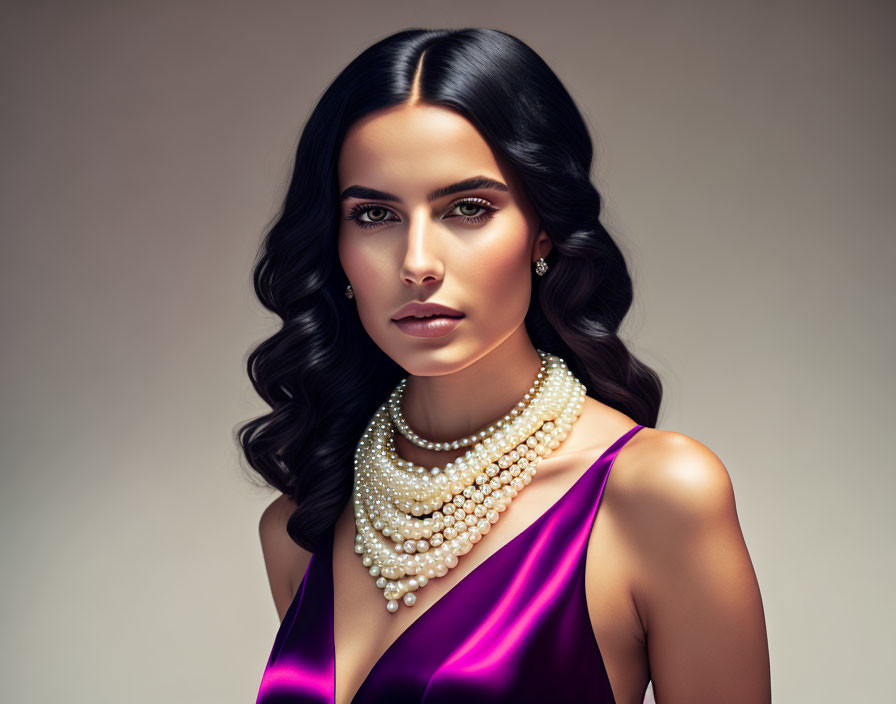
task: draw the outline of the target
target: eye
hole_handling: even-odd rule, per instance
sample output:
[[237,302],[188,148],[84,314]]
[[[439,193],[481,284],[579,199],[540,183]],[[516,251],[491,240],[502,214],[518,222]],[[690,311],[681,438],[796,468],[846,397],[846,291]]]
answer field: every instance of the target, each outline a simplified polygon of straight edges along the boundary
[[[386,215],[393,212],[389,209],[376,204],[361,204],[353,207],[346,217],[347,220],[354,220],[359,227],[368,228],[376,228],[388,221]],[[362,219],[366,216],[371,219]]]
[[[484,199],[478,198],[467,198],[462,200],[457,201],[450,206],[449,212],[456,209],[460,209],[459,217],[466,223],[477,223],[491,219],[498,210]],[[470,211],[474,212],[478,210],[483,211],[475,215],[469,215]]]
[[[448,213],[457,210],[461,211],[454,215],[446,214],[446,218],[459,218],[463,223],[476,224],[491,219],[497,209],[486,200],[481,198],[466,198],[454,202],[449,208]],[[389,213],[395,214],[393,210],[377,204],[360,204],[353,207],[345,219],[354,221],[359,226],[363,228],[377,228],[388,222],[401,221],[397,218],[388,218]]]

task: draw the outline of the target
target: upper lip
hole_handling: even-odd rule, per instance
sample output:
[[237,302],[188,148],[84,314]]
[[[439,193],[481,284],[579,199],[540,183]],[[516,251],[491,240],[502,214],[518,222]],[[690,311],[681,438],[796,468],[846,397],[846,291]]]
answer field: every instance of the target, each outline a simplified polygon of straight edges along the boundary
[[398,320],[405,317],[412,316],[442,315],[453,316],[464,316],[462,312],[448,306],[436,303],[428,302],[411,302],[401,308],[392,315],[392,320]]

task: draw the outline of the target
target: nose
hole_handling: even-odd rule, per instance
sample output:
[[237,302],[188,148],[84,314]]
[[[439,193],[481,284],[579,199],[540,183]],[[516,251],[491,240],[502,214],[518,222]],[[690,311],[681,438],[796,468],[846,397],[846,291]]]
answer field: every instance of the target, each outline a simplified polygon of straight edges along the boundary
[[417,213],[411,216],[409,221],[406,245],[400,271],[401,278],[407,285],[420,285],[434,281],[440,281],[444,274],[444,264],[438,251],[440,246],[438,227],[432,223],[425,209],[420,209]]

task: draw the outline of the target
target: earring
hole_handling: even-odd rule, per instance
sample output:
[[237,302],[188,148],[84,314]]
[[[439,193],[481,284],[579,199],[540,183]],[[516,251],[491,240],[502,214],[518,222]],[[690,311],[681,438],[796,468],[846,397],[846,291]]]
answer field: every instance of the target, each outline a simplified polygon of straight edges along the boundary
[[345,292],[345,296],[351,300],[354,296],[353,290],[351,284],[349,284],[346,289]]
[[543,256],[537,260],[535,267],[535,271],[539,276],[543,276],[549,268]]

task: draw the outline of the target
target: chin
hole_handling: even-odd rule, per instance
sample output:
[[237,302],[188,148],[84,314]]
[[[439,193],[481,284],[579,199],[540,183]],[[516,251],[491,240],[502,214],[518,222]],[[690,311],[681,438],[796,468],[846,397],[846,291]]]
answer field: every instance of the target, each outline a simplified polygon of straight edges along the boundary
[[398,364],[411,375],[418,376],[437,376],[454,373],[466,367],[478,357],[473,350],[459,344],[432,344],[433,339],[422,339],[402,344],[398,344],[393,341],[384,351]]

